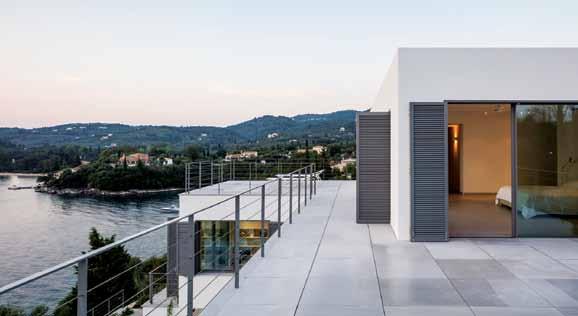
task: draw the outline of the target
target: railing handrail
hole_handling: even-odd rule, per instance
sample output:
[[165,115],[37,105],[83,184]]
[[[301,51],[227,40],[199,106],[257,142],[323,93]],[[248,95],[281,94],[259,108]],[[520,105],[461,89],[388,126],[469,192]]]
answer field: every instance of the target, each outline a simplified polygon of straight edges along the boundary
[[[229,201],[234,200],[238,196],[243,195],[257,189],[277,181],[277,179],[274,179],[244,191],[235,194],[220,201],[195,211],[162,223],[107,245],[97,249],[87,252],[84,254],[56,265],[13,282],[1,287],[0,288],[0,295],[23,286],[34,281],[51,274],[108,251],[111,249],[129,242],[140,237],[147,235],[160,229],[179,222],[190,217],[208,210]],[[295,174],[314,165],[314,163],[307,164],[308,165],[293,171],[288,174]]]
[[262,161],[267,162],[264,164],[279,164],[284,165],[291,164],[312,165],[321,161],[313,159],[309,160],[286,160],[278,159],[274,160],[260,159],[246,159],[239,160],[235,159],[231,160],[217,159],[214,160],[210,159],[206,159],[190,161],[183,163],[186,165],[197,166],[199,163],[204,164],[212,163],[213,165],[230,164],[234,163],[237,164],[255,164],[262,165]]

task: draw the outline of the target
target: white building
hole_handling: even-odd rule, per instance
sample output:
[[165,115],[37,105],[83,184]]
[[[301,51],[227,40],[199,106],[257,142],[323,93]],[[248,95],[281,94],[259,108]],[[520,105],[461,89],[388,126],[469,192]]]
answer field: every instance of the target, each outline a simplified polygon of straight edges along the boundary
[[253,159],[258,157],[258,152],[256,151],[242,151],[238,153],[229,153],[225,156],[225,160],[229,160],[228,161],[232,160],[249,159]]
[[161,164],[164,166],[172,166],[174,163],[173,159],[168,157],[163,157],[161,160]]
[[338,163],[332,166],[332,168],[340,170],[342,172],[345,170],[348,165],[355,165],[356,163],[356,159],[354,158],[346,158],[348,159],[343,159]]
[[[370,188],[370,182],[376,180],[381,183],[372,194],[359,193],[361,207],[373,199],[383,204],[384,221],[390,221],[398,240],[446,240],[451,237],[575,236],[578,210],[578,185],[578,170],[575,166],[578,148],[578,48],[400,48],[393,60],[373,108],[385,113],[360,113],[358,119],[358,178],[360,188]],[[383,122],[384,130],[370,124],[370,120]],[[371,139],[376,135],[384,136],[380,144]],[[371,156],[372,152],[386,153],[386,157]],[[384,195],[390,199],[380,199]]]

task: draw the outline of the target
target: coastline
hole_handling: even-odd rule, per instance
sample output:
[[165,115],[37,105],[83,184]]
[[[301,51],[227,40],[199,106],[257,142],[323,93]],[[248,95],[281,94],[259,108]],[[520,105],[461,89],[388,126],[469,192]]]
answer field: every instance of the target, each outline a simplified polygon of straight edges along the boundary
[[6,172],[0,172],[0,176],[8,176],[27,177],[39,177],[46,176],[49,174],[43,173],[30,173]]
[[180,188],[154,189],[156,190],[139,190],[115,191],[108,191],[96,189],[58,189],[50,188],[45,186],[41,186],[37,188],[36,187],[35,192],[42,193],[58,195],[63,196],[75,196],[98,197],[129,197],[150,196],[159,194],[172,193],[177,193],[184,192],[184,189]]

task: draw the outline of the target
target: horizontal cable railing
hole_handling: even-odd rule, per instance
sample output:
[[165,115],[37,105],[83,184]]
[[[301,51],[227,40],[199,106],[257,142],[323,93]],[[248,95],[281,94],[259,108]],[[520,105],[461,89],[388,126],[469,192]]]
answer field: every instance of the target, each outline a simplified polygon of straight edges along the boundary
[[[317,192],[317,183],[320,178],[314,164],[307,164],[291,170],[276,166],[276,173],[264,172],[259,176],[258,169],[252,169],[242,181],[256,181],[249,188],[241,187],[240,192],[234,192],[211,205],[189,212],[182,210],[179,216],[130,236],[115,241],[0,288],[0,308],[22,310],[27,313],[13,315],[45,316],[126,316],[139,309],[141,316],[153,314],[175,316],[181,313],[189,316],[202,311],[203,305],[195,306],[195,302],[205,305],[217,291],[213,287],[222,287],[232,281],[236,289],[240,287],[239,273],[242,266],[254,255],[258,253],[264,258],[266,241],[275,234],[280,239],[284,223],[292,224],[295,210],[298,215]],[[45,280],[74,267],[76,282],[68,294],[55,303],[44,307],[20,306],[11,302],[13,295],[20,294],[20,302],[27,291],[41,291],[46,289],[44,285],[35,287],[33,283]],[[139,248],[147,248],[151,241],[167,241],[159,251],[150,252],[144,257],[132,257],[128,252],[129,244],[142,243]],[[199,217],[219,208],[227,211],[217,219],[204,220]],[[210,180],[227,178],[223,172],[211,174]],[[222,163],[208,162],[210,170],[223,167]],[[231,168],[244,168],[240,162]],[[196,164],[203,171],[205,162]],[[199,180],[205,177],[199,174]]]
[[[252,181],[266,181],[281,175],[287,176],[291,172],[309,165],[313,166],[313,172],[319,177],[321,177],[324,166],[322,161],[315,162],[295,160],[289,161],[276,160],[244,161],[230,160],[232,161],[221,161],[201,160],[185,164],[185,192],[190,192],[199,189],[217,184],[216,193],[222,194],[221,188],[218,184],[229,181],[248,181],[247,184],[252,187]],[[316,171],[321,169],[321,173]]]

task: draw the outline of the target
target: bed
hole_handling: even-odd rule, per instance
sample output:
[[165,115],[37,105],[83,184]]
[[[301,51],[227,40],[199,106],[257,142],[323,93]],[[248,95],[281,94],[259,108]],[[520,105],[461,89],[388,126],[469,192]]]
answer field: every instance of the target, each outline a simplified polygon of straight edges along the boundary
[[[517,192],[517,209],[524,218],[530,218],[541,215],[570,216],[578,216],[578,181],[574,181],[558,186],[539,186],[535,185],[529,186],[520,186]],[[496,195],[496,205],[506,206],[511,208],[512,204],[512,197],[511,186],[501,186]]]

